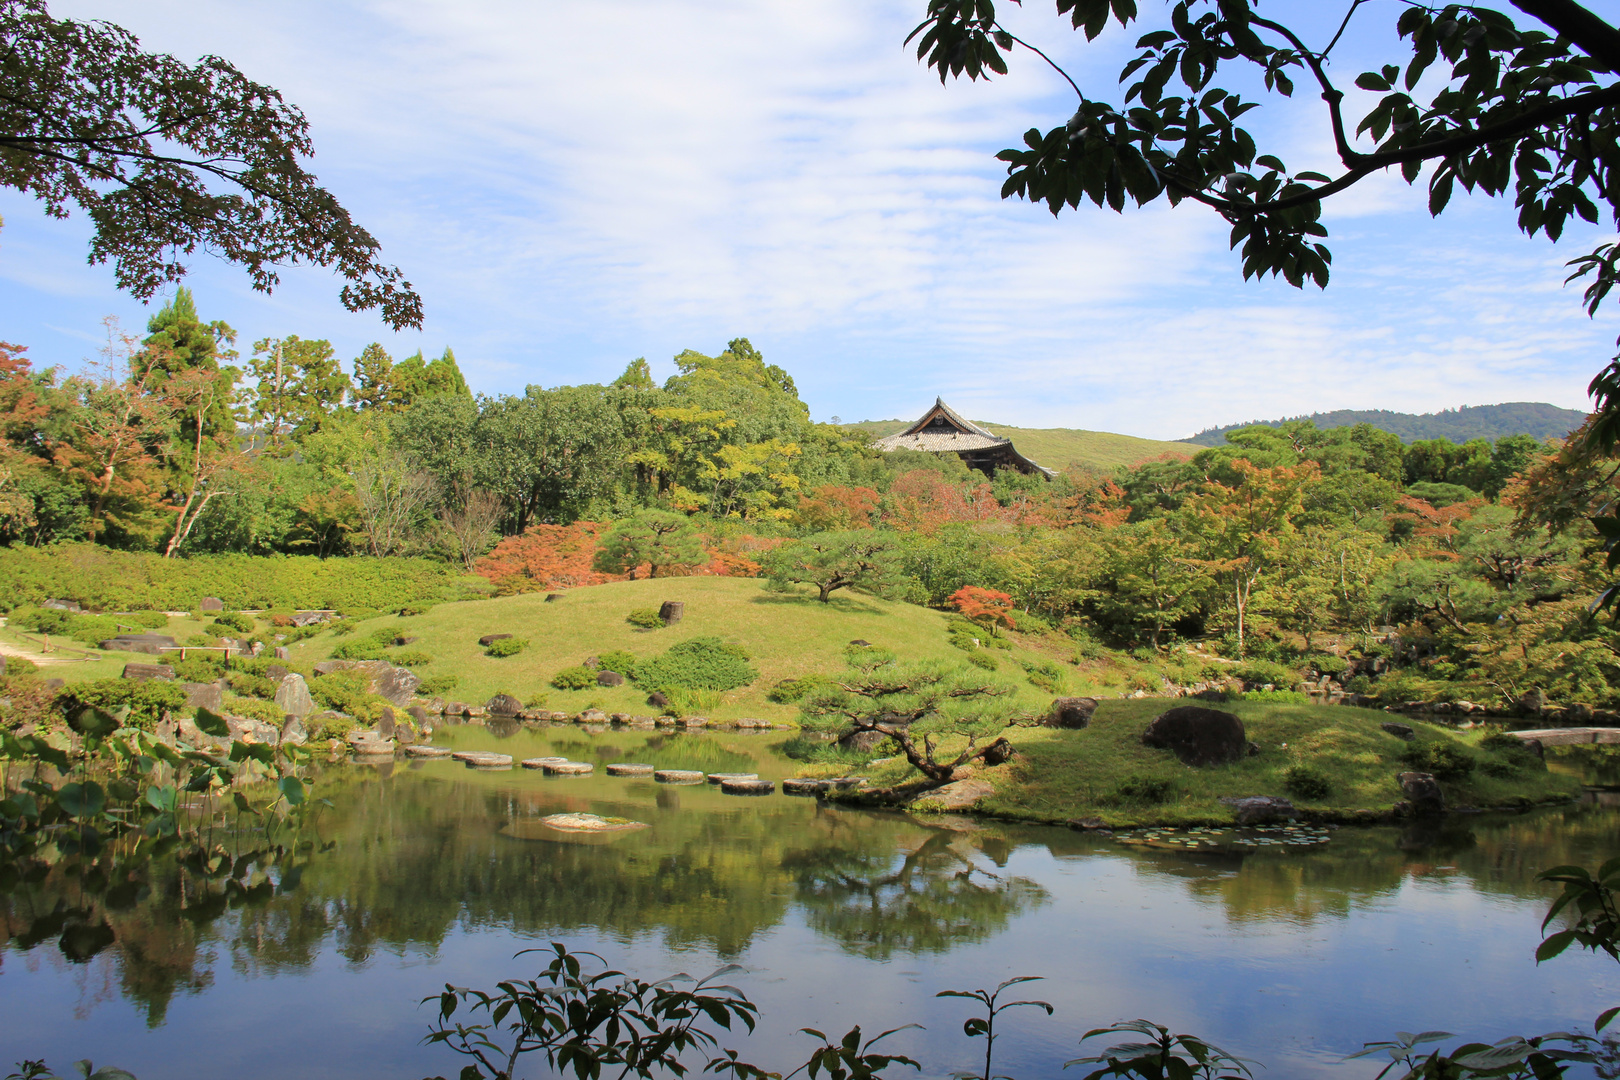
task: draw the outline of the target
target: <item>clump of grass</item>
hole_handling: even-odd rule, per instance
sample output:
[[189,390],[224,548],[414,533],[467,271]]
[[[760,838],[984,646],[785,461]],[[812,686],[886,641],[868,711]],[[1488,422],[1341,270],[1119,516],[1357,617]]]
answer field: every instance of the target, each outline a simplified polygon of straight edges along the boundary
[[664,624],[658,609],[652,608],[639,608],[631,611],[626,617],[626,622],[641,629],[654,629],[661,628]]
[[1297,764],[1288,768],[1284,774],[1284,785],[1290,793],[1304,799],[1317,800],[1323,799],[1331,793],[1333,785],[1328,775],[1320,769],[1308,764]]

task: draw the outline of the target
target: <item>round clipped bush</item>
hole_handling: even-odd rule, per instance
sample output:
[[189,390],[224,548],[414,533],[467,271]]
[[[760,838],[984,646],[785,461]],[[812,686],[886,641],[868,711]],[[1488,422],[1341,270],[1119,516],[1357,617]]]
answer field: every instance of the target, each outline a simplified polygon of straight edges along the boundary
[[596,667],[598,671],[604,670],[621,673],[629,673],[637,662],[635,656],[627,651],[615,649],[600,654],[596,659]]
[[1407,747],[1402,756],[1404,761],[1418,771],[1427,772],[1442,780],[1456,780],[1468,776],[1475,768],[1476,762],[1473,756],[1463,749],[1445,741],[1415,743]]
[[455,688],[460,682],[460,677],[455,675],[444,674],[440,675],[433,675],[423,679],[418,686],[418,692],[425,696],[434,696],[446,694]]
[[422,650],[409,650],[394,654],[386,658],[396,665],[413,668],[425,666],[433,662],[435,658],[432,654]]
[[1304,799],[1320,799],[1326,797],[1332,789],[1331,782],[1327,775],[1320,770],[1304,763],[1288,767],[1284,775],[1284,784],[1289,793]]
[[579,690],[597,686],[596,673],[590,669],[581,665],[563,669],[555,674],[550,681],[550,685],[560,690]]
[[512,637],[497,640],[491,643],[486,649],[486,656],[501,658],[514,656],[522,652],[529,642],[525,639]]
[[719,637],[699,637],[677,644],[660,657],[638,662],[631,673],[635,681],[646,689],[667,692],[673,689],[707,690],[722,692],[745,686],[758,677],[758,673],[748,662],[747,652],[739,646],[723,642]]
[[242,633],[252,633],[254,629],[254,623],[251,617],[238,613],[219,613],[213,620],[213,627],[232,630]]
[[645,629],[656,629],[664,625],[658,609],[650,608],[633,609],[626,617],[626,621],[635,626]]

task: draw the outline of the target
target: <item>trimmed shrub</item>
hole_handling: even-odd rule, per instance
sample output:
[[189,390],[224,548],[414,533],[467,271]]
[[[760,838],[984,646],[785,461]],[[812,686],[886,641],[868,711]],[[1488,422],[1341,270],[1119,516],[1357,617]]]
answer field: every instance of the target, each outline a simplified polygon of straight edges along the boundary
[[437,696],[447,694],[457,686],[461,680],[459,676],[447,674],[441,674],[427,677],[422,679],[418,687],[418,693],[427,696]]
[[17,677],[36,674],[40,667],[28,658],[16,656],[7,656],[5,663],[5,672],[7,677]]
[[995,671],[1000,667],[995,658],[980,650],[976,649],[968,654],[967,659],[973,666],[989,671]]
[[363,661],[383,659],[386,646],[370,638],[362,638],[354,640],[341,642],[331,652],[332,658],[340,660]]
[[1233,674],[1247,683],[1262,685],[1269,684],[1291,688],[1299,679],[1298,673],[1293,669],[1279,663],[1261,659],[1249,659],[1233,668]]
[[1176,790],[1176,783],[1168,778],[1131,775],[1122,779],[1115,789],[1113,795],[1113,800],[1117,802],[1129,802],[1156,805],[1161,804],[1169,800]]
[[1412,743],[1403,751],[1401,758],[1415,770],[1430,773],[1441,780],[1456,780],[1464,778],[1472,772],[1477,763],[1474,757],[1461,748],[1445,741]]
[[113,618],[117,621],[127,625],[151,629],[163,629],[168,626],[169,620],[167,614],[162,611],[133,611],[114,614]]
[[243,671],[233,671],[226,676],[228,685],[238,694],[267,700],[275,698],[276,685],[268,678]]
[[512,637],[494,641],[486,648],[485,653],[488,657],[501,658],[514,656],[522,652],[529,643],[526,639]]
[[524,709],[536,709],[545,707],[548,700],[548,695],[542,692],[534,694],[524,701]]
[[1317,654],[1310,657],[1307,662],[1320,676],[1338,676],[1349,670],[1349,662],[1343,658],[1329,654]]
[[432,654],[422,650],[409,650],[390,655],[386,658],[396,665],[413,668],[426,666],[436,660]]
[[213,621],[213,627],[232,630],[245,634],[250,634],[254,632],[255,626],[253,619],[249,616],[240,613],[226,612],[216,616]]
[[187,696],[186,690],[176,683],[154,679],[141,681],[112,678],[74,684],[63,691],[69,713],[88,706],[121,718],[121,725],[149,731],[153,729],[165,711],[176,710],[184,706]]
[[637,661],[634,655],[624,650],[611,650],[600,655],[597,659],[597,670],[607,670],[622,674],[626,674],[633,668]]
[[675,689],[709,690],[722,692],[748,685],[758,677],[758,672],[748,662],[748,654],[740,646],[726,643],[717,637],[699,637],[674,645],[663,656],[638,662],[630,674],[638,684],[650,690],[669,691]]
[[562,669],[550,679],[550,685],[559,690],[580,690],[596,686],[596,674],[593,670],[582,665]]
[[665,626],[658,609],[650,608],[641,608],[630,611],[625,620],[632,625],[645,629],[656,629]]
[[1328,775],[1313,766],[1304,763],[1288,767],[1284,775],[1284,786],[1291,793],[1301,798],[1315,800],[1326,797],[1333,789]]
[[340,620],[330,626],[329,628],[334,636],[340,637],[352,634],[357,630],[357,623],[349,620]]
[[284,720],[284,712],[273,702],[231,694],[224,697],[224,711],[228,714],[261,721],[279,727]]
[[177,679],[186,682],[212,682],[222,677],[225,672],[223,662],[210,656],[196,656],[170,663]]
[[1022,665],[1026,672],[1027,679],[1030,684],[1050,693],[1058,694],[1063,678],[1062,671],[1052,661],[1023,661]]
[[320,741],[330,739],[341,739],[361,725],[353,716],[328,716],[306,721],[306,729],[310,741]]
[[768,700],[780,704],[794,704],[814,690],[830,681],[826,675],[811,675],[796,679],[787,679],[779,681],[766,695]]

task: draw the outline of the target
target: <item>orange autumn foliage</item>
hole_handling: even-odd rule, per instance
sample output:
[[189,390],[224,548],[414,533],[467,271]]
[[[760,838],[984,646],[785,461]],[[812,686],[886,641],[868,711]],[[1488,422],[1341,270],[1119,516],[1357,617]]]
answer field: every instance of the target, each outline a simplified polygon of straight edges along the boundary
[[887,494],[886,525],[905,531],[933,532],[944,524],[959,522],[1018,522],[1024,515],[1023,508],[1003,507],[995,498],[990,484],[986,482],[964,489],[948,481],[938,473],[928,469],[917,469],[903,474],[894,481]]
[[988,625],[1002,624],[1010,628],[1016,627],[1012,617],[1013,599],[1009,594],[976,586],[964,586],[950,596],[947,602],[953,606],[966,618]]
[[801,495],[795,515],[797,524],[802,528],[813,531],[833,531],[871,528],[879,509],[880,496],[874,489],[867,487],[846,487],[838,485],[821,485],[810,495]]
[[[496,584],[498,596],[588,586],[633,579],[631,573],[609,574],[594,569],[593,564],[602,536],[612,524],[582,521],[567,525],[532,525],[523,535],[505,538],[491,552],[474,564],[474,572]],[[759,562],[749,556],[766,550],[780,541],[744,535],[706,546],[710,558],[708,563],[669,576],[755,577],[762,571]],[[651,566],[636,567],[634,579],[651,577]]]

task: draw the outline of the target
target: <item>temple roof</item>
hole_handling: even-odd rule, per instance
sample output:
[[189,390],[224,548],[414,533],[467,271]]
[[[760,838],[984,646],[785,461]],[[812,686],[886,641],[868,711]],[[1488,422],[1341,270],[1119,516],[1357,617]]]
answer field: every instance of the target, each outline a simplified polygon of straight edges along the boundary
[[1042,467],[1017,453],[1010,439],[998,436],[958,414],[937,397],[934,405],[916,422],[900,433],[876,440],[872,446],[885,452],[902,449],[939,453],[946,452],[966,453],[976,451],[1003,449],[1010,463],[1024,472],[1038,471],[1049,477],[1056,476],[1055,471]]

